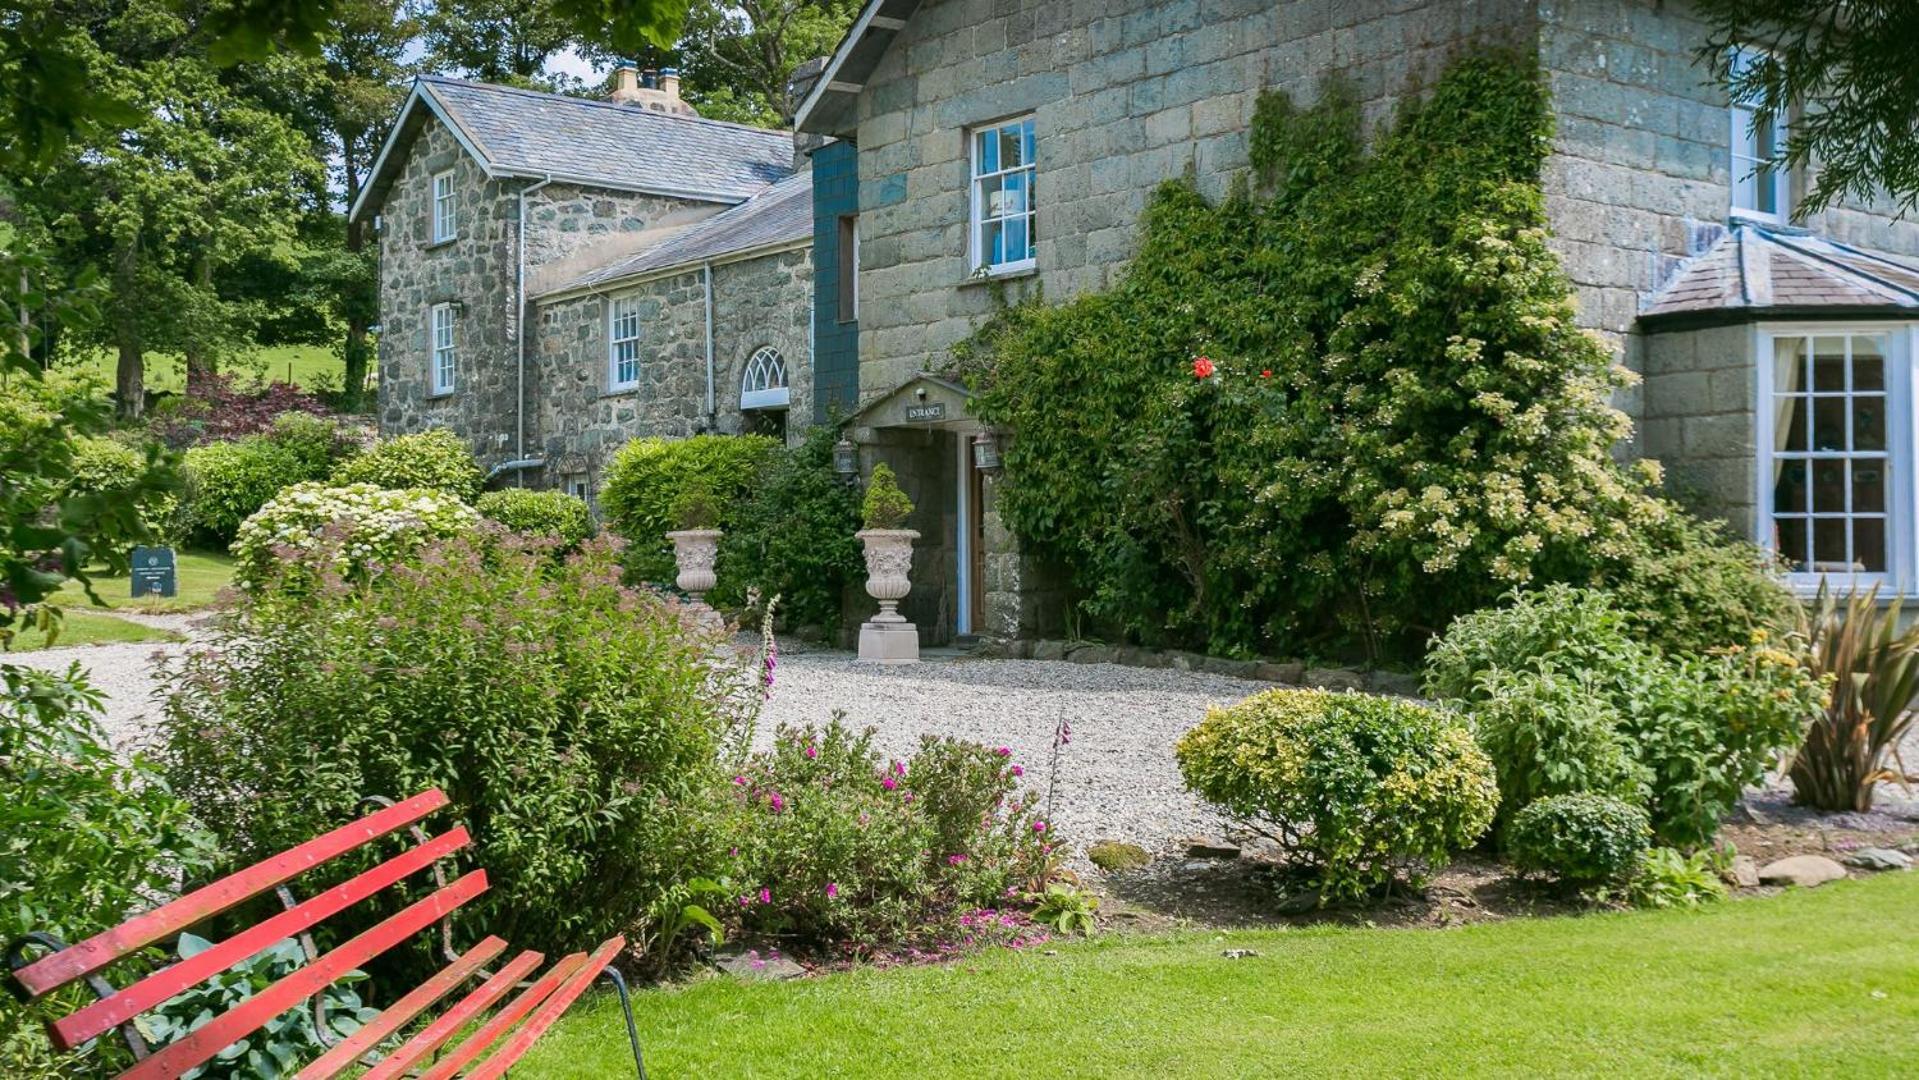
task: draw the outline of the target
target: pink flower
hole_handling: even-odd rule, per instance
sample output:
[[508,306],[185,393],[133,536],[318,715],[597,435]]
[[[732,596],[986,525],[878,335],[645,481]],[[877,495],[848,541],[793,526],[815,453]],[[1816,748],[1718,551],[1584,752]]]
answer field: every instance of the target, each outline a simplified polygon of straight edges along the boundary
[[769,799],[769,805],[772,811],[777,814],[783,811],[785,804],[783,798],[778,792],[773,792]]
[[898,785],[897,779],[890,775],[886,775],[882,777],[882,785],[885,790],[890,791],[895,790]]
[[743,895],[738,898],[738,902],[741,907],[748,907],[751,903],[751,899],[750,895]]
[[838,888],[836,883],[829,883],[826,887],[825,894],[828,899],[836,899],[838,894]]
[[892,767],[895,774],[903,777],[906,773],[907,769],[905,763],[897,760],[893,762]]
[[1003,746],[995,748],[994,753],[999,756],[1006,757],[1010,756],[1012,752],[1010,748],[1011,747]]
[[1210,358],[1202,355],[1193,357],[1192,370],[1195,378],[1203,380],[1212,377],[1216,371],[1216,366]]
[[743,775],[736,775],[733,779],[733,784],[740,786],[746,785],[748,781]]
[[764,886],[759,893],[759,902],[762,904],[771,904],[771,899],[770,888]]
[[809,744],[804,750],[804,754],[809,760],[817,758],[818,754],[817,748]]
[[1023,767],[1017,764],[1011,766],[1010,770],[1013,777],[1017,778],[1023,776],[1024,772]]
[[947,860],[950,865],[957,866],[963,864],[966,860],[965,854],[956,854],[949,855]]
[[1042,820],[1036,820],[1032,826],[1033,831],[1037,833],[1044,833],[1047,828],[1047,824]]

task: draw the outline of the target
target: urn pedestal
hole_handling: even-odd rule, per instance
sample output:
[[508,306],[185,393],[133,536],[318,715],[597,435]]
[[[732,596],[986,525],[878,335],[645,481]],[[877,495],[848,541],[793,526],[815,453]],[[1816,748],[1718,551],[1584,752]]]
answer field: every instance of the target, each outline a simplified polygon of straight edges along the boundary
[[863,543],[868,575],[865,585],[868,594],[879,603],[880,611],[860,627],[858,656],[860,660],[888,664],[914,663],[919,661],[919,642],[917,628],[897,612],[897,605],[911,591],[908,575],[911,563],[912,545],[920,533],[907,529],[868,529],[855,534]]

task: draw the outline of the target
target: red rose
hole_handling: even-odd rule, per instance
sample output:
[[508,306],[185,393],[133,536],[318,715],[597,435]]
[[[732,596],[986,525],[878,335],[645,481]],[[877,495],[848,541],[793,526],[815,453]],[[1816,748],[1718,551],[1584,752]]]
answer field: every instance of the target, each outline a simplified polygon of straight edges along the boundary
[[1211,377],[1215,374],[1216,368],[1213,362],[1206,356],[1196,356],[1193,360],[1192,368],[1194,376],[1199,379],[1206,379]]

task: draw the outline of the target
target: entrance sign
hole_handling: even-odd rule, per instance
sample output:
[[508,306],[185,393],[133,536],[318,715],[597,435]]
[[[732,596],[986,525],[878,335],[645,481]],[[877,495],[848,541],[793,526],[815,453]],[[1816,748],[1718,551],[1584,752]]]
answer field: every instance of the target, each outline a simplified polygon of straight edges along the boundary
[[942,420],[946,414],[946,406],[944,402],[931,403],[908,406],[905,411],[905,417],[908,422],[930,422]]
[[135,598],[146,596],[175,597],[177,593],[177,564],[174,550],[168,547],[134,547],[131,558],[131,595]]

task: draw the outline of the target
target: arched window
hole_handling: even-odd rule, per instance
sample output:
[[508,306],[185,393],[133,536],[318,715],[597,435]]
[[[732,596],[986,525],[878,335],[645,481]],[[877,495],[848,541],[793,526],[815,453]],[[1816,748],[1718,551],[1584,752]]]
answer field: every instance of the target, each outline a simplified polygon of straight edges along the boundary
[[746,366],[742,379],[740,405],[742,410],[784,409],[790,404],[786,365],[782,354],[772,346],[763,346],[753,353]]

